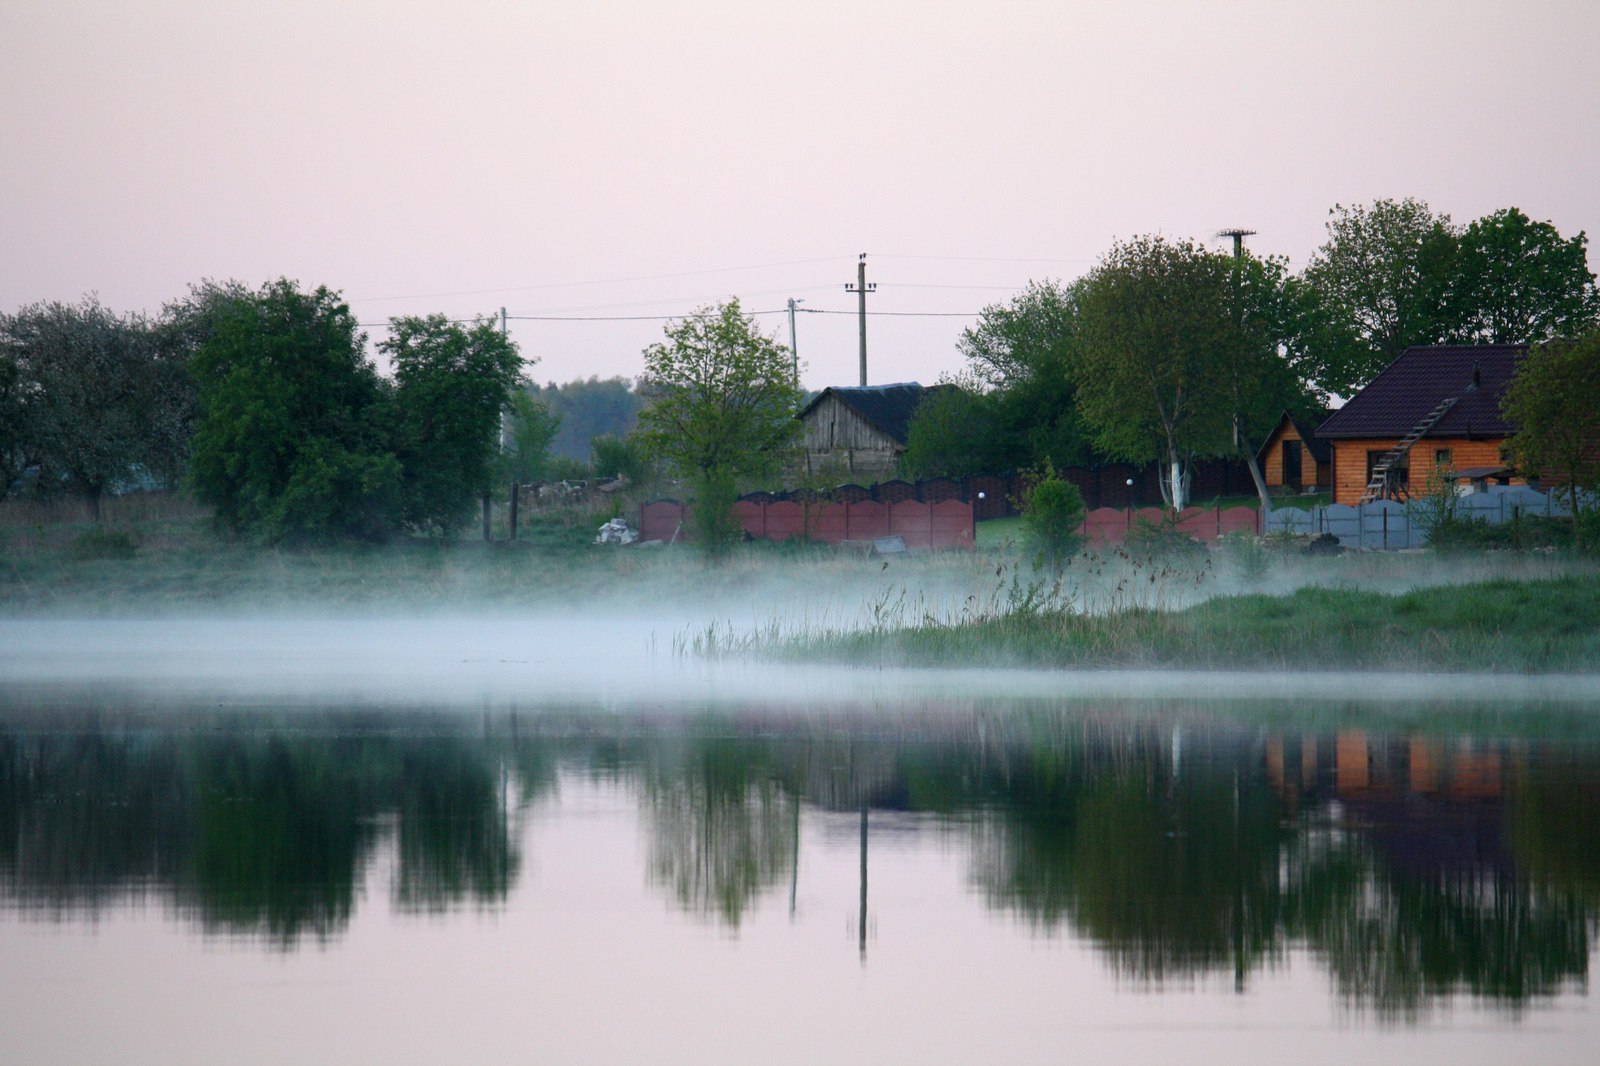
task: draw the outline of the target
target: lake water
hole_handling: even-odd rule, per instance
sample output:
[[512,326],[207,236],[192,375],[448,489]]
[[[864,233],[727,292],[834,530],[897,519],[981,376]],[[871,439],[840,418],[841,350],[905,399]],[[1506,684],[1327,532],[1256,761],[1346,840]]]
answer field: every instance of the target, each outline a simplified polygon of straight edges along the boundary
[[685,668],[642,632],[569,630],[531,654],[508,626],[457,645],[461,624],[319,622],[282,629],[263,623],[0,623],[0,1063],[1051,1062],[1592,1062],[1600,1028],[1588,981],[1600,934],[1600,706],[1589,686],[1439,678],[1343,679],[1343,689],[1392,699],[1335,699],[1337,679]]

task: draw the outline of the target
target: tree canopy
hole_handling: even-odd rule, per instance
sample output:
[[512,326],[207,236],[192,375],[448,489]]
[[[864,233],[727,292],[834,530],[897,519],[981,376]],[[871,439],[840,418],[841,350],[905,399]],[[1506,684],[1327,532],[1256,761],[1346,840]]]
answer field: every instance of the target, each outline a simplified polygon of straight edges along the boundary
[[1147,236],[1117,244],[1085,278],[1079,301],[1082,358],[1077,390],[1081,413],[1098,446],[1107,454],[1133,463],[1161,459],[1168,465],[1164,493],[1173,507],[1183,507],[1182,466],[1192,454],[1221,454],[1231,447],[1233,388],[1229,367],[1241,355],[1241,332],[1234,313],[1231,261],[1194,243]]
[[341,535],[381,537],[390,527],[402,480],[399,462],[386,447],[384,388],[371,361],[363,354],[364,338],[346,304],[324,286],[307,293],[282,278],[253,293],[240,292],[204,301],[205,336],[190,364],[199,386],[200,413],[192,442],[191,479],[197,497],[212,506],[221,525],[274,541],[285,537]]
[[697,496],[694,517],[702,542],[713,551],[723,549],[737,532],[727,522],[738,479],[774,471],[784,462],[799,428],[795,417],[802,397],[794,379],[794,364],[789,350],[761,333],[753,320],[743,314],[736,299],[668,323],[664,340],[644,349],[645,371],[639,383],[650,403],[639,415],[641,441],[651,453],[692,484]]
[[1327,223],[1327,238],[1303,272],[1332,321],[1320,332],[1322,387],[1347,397],[1412,345],[1439,343],[1451,334],[1448,303],[1457,244],[1448,215],[1435,215],[1424,202],[1409,198],[1400,201],[1380,199],[1367,206],[1334,205]]
[[396,406],[394,448],[403,472],[400,503],[403,524],[420,531],[445,534],[457,528],[469,513],[473,499],[492,490],[500,448],[501,415],[520,379],[521,361],[514,343],[489,321],[481,318],[466,327],[438,314],[427,316],[392,319],[389,336],[377,347],[390,358],[394,370]]
[[[1579,490],[1600,491],[1600,330],[1578,339],[1554,341],[1532,348],[1519,364],[1502,402],[1503,413],[1518,428],[1508,444],[1523,472],[1565,482],[1574,514],[1580,509]],[[1583,523],[1576,524],[1581,534]]]
[[1600,296],[1587,262],[1585,233],[1565,240],[1549,222],[1534,222],[1515,207],[1494,212],[1469,224],[1460,237],[1450,301],[1453,339],[1465,343],[1540,343],[1562,337],[1574,338],[1600,324]]
[[175,478],[183,460],[193,396],[183,365],[163,343],[163,335],[141,315],[118,316],[90,296],[77,304],[41,303],[0,318],[0,458],[0,494],[27,468],[37,469],[41,488],[64,487],[84,497],[97,521],[101,496],[115,484],[141,478],[153,482]]

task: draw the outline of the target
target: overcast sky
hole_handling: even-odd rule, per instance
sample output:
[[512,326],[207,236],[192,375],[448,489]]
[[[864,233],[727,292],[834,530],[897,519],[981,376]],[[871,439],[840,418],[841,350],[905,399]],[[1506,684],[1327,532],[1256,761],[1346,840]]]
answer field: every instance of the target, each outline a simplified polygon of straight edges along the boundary
[[[778,311],[792,295],[809,311],[853,311],[856,254],[868,252],[869,309],[944,316],[884,315],[869,321],[871,381],[931,380],[962,365],[954,344],[969,315],[1036,278],[1075,278],[1117,239],[1150,232],[1208,240],[1226,226],[1259,230],[1250,245],[1301,266],[1322,240],[1329,206],[1414,195],[1460,223],[1513,204],[1567,234],[1600,232],[1600,5],[1591,0],[1195,0],[771,3],[762,0],[493,2],[174,0],[0,0],[0,309],[94,293],[116,310],[155,310],[203,278],[292,278],[341,290],[364,324],[407,313],[497,314],[502,305],[538,381],[639,373],[641,347],[660,337],[660,321],[543,321],[515,316],[669,316],[737,294],[748,311]],[[850,314],[802,314],[798,341],[809,387],[856,383],[856,321]],[[786,315],[761,314],[763,328],[787,342]]]

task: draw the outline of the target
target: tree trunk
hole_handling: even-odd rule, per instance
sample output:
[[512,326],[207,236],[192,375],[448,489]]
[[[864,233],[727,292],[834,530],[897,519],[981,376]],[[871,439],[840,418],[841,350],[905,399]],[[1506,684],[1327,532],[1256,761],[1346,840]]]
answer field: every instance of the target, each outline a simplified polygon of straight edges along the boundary
[[491,523],[492,509],[492,499],[490,494],[486,492],[481,496],[482,514],[482,537],[485,542],[492,542],[492,527]]
[[1185,504],[1181,461],[1175,448],[1169,447],[1170,484],[1171,486],[1170,499],[1174,513],[1181,513]]
[[1237,449],[1245,456],[1248,468],[1259,499],[1263,521],[1272,508],[1268,490],[1256,457],[1255,449],[1250,448],[1241,429],[1237,415],[1234,419],[1234,442]]

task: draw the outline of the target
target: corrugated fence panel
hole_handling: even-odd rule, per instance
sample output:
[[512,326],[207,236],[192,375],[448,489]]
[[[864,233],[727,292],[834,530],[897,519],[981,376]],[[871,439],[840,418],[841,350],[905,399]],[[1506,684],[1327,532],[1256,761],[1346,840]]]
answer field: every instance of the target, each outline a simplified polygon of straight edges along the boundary
[[806,530],[805,511],[799,504],[787,500],[769,504],[766,510],[766,522],[765,539],[780,541],[803,536]]
[[684,513],[684,507],[676,501],[662,500],[644,504],[641,508],[639,533],[641,540],[654,540],[669,541],[682,522]]
[[889,504],[890,534],[902,536],[908,549],[924,549],[932,546],[929,506],[915,501]]
[[868,540],[889,535],[889,506],[876,501],[864,501],[849,505],[847,539],[854,540]]
[[971,506],[956,500],[946,500],[927,505],[930,510],[930,533],[932,546],[973,548],[975,540],[975,521]]

